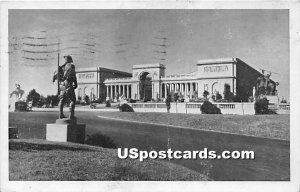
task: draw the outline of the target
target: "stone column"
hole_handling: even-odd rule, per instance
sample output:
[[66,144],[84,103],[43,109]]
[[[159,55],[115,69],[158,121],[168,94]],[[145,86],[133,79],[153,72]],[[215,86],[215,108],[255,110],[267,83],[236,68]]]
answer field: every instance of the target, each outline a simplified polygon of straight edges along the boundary
[[109,85],[109,95],[110,93],[109,97],[112,98],[112,87],[113,86]]
[[117,93],[117,85],[114,85],[114,97],[116,97]]
[[128,100],[129,97],[129,85],[126,85],[126,96]]
[[182,83],[180,83],[179,85],[180,89],[179,87],[180,91],[180,93],[182,93],[182,89],[183,89]]
[[164,87],[165,87],[164,98],[168,97],[167,96],[167,84],[165,82]]
[[152,88],[152,94],[151,98],[154,99],[154,84],[153,83],[151,84]]
[[109,97],[109,88],[107,84],[106,87],[106,97]]
[[138,83],[137,86],[137,91],[136,95],[137,93],[137,98],[135,99],[140,99],[140,89],[139,91],[140,87]]
[[186,95],[188,95],[189,87],[189,83],[186,83]]

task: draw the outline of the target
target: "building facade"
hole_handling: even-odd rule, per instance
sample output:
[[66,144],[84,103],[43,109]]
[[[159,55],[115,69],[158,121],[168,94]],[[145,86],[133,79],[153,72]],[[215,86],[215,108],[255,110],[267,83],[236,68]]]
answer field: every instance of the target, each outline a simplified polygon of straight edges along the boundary
[[[257,78],[263,75],[238,58],[223,58],[219,59],[200,60],[197,64],[197,71],[187,74],[172,75],[166,76],[165,74],[166,66],[158,63],[154,64],[150,64],[134,65],[132,69],[132,74],[103,68],[97,68],[97,70],[84,69],[77,72],[79,82],[79,86],[77,92],[78,97],[85,93],[85,94],[89,93],[91,96],[96,93],[101,98],[109,97],[111,99],[117,99],[121,96],[128,98],[147,101],[152,99],[156,100],[166,98],[168,93],[175,92],[186,98],[199,98],[203,97],[203,92],[206,91],[212,95],[218,93],[224,97],[224,90],[227,90],[231,92],[242,101],[247,101],[249,97],[253,95],[253,88],[257,82]],[[101,70],[105,71],[105,73],[101,74]],[[114,72],[114,76],[110,74]]]
[[76,69],[76,74],[78,85],[77,89],[76,90],[76,96],[77,100],[83,100],[85,96],[88,96],[91,101],[96,100],[104,100],[106,96],[105,84],[104,83],[105,79],[110,78],[122,78],[127,77],[131,78],[133,74],[129,73],[115,70],[99,67],[95,67],[93,68],[82,68]]

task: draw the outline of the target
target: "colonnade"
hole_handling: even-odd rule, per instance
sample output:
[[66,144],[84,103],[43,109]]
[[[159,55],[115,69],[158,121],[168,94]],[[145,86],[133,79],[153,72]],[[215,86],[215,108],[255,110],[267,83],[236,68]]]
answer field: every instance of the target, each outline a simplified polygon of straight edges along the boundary
[[167,94],[173,91],[176,92],[180,92],[182,95],[187,96],[189,95],[191,91],[198,91],[198,83],[196,82],[188,82],[184,83],[162,83],[162,97],[165,98],[167,97]]
[[114,99],[118,94],[119,98],[121,96],[125,96],[127,98],[131,98],[131,86],[132,85],[128,84],[123,85],[125,84],[121,85],[106,85],[106,97],[108,97],[112,99]]
[[[186,96],[190,96],[191,91],[198,91],[198,83],[196,82],[175,83],[173,83],[169,82],[171,83],[163,83],[161,84],[160,95],[161,98],[166,98],[168,93],[172,92],[172,91],[176,92],[180,92],[182,95]],[[117,84],[113,85],[106,85],[106,97],[113,99],[118,96],[125,96],[126,98],[130,98],[133,96],[131,95],[132,85],[130,84]],[[152,98],[154,98],[155,97],[154,92],[154,85],[152,85]],[[137,86],[138,93],[135,94],[139,95],[139,83]]]

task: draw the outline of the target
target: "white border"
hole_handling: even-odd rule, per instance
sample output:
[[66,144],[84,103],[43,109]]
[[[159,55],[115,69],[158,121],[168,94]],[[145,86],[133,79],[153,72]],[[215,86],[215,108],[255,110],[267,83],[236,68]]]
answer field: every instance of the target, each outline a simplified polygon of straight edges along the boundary
[[[299,173],[300,159],[300,146],[299,111],[300,99],[299,95],[300,69],[300,1],[277,1],[273,0],[263,1],[259,0],[247,1],[198,1],[186,0],[162,1],[154,0],[153,1],[133,1],[112,1],[90,2],[67,1],[63,2],[10,2],[0,2],[1,8],[1,63],[0,86],[1,94],[0,107],[1,105],[0,113],[1,117],[0,121],[1,131],[0,137],[1,141],[1,171],[0,190],[3,191],[99,191],[152,191],[160,189],[162,191],[241,191],[270,191],[274,192],[279,191],[300,191],[300,177]],[[26,182],[8,181],[8,141],[7,137],[8,133],[8,108],[7,110],[8,97],[8,9],[62,9],[67,9],[289,9],[290,17],[290,86],[291,94],[290,98],[291,104],[291,133],[291,163],[290,167],[291,173],[291,181],[277,182],[269,182],[260,181],[256,182],[244,181],[240,181],[222,182],[218,181],[204,182],[158,182],[154,181],[144,182],[116,182],[110,181],[88,182]]]

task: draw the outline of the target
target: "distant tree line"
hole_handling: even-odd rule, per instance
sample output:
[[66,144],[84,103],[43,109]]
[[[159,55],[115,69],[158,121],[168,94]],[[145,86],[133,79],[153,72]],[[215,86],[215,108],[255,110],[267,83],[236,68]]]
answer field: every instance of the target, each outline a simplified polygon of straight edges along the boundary
[[58,96],[56,95],[48,95],[45,97],[37,92],[35,89],[32,89],[27,96],[26,101],[27,102],[32,102],[32,106],[39,107],[50,107],[57,106],[59,101]]

